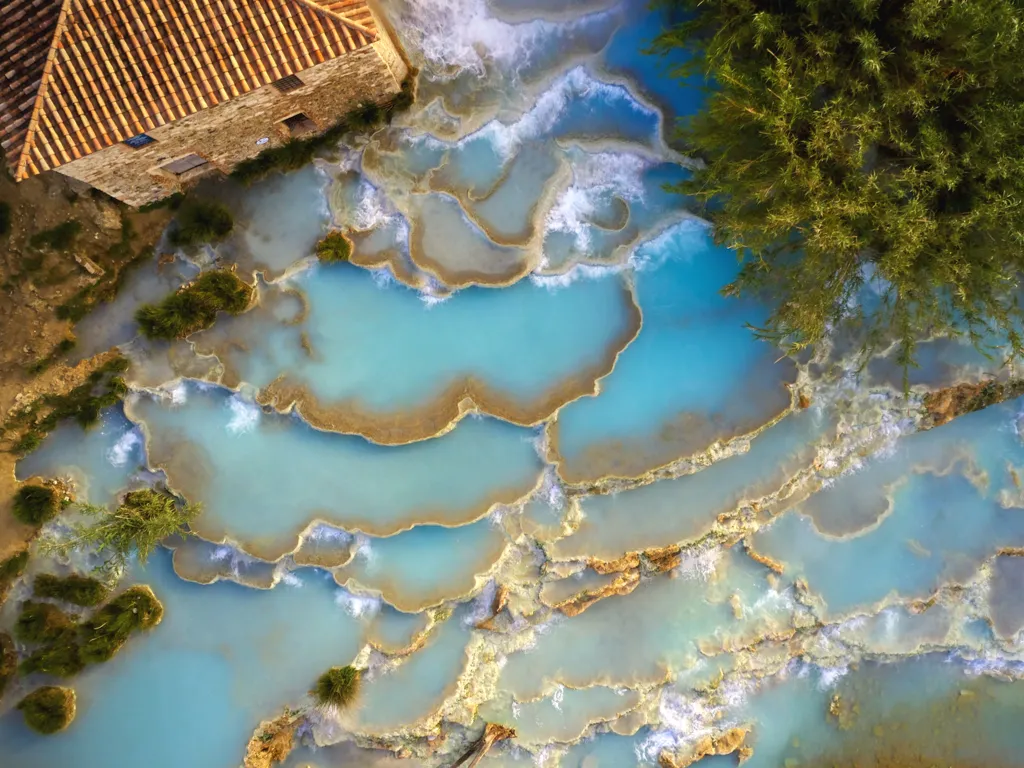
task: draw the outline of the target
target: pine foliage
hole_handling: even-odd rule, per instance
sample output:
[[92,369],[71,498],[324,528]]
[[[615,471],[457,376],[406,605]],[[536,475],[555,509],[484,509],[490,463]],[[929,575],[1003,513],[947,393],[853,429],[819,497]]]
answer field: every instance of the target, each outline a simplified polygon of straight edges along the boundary
[[95,548],[105,559],[101,569],[110,572],[121,571],[132,553],[136,553],[140,562],[145,563],[152,552],[161,542],[172,536],[187,533],[187,526],[201,511],[199,505],[189,504],[179,505],[173,496],[153,489],[143,489],[127,493],[118,507],[114,510],[86,505],[81,509],[95,519],[89,523],[76,525],[70,537],[44,540],[42,544],[44,552],[65,555],[77,548]]
[[[766,295],[776,302],[771,317],[759,333],[794,351],[815,343],[840,325],[862,329],[868,349],[883,340],[898,339],[903,367],[913,363],[915,340],[928,333],[961,334],[983,349],[995,338],[1018,355],[1022,350],[1016,295],[1024,250],[1024,1],[1010,0],[666,0],[683,20],[668,26],[653,47],[663,53],[687,50],[694,54],[690,64],[674,71],[680,78],[701,69],[714,84],[704,111],[680,127],[682,143],[706,165],[678,189],[705,203],[719,241],[736,250],[742,269],[725,293]],[[879,296],[863,302],[866,286]]]

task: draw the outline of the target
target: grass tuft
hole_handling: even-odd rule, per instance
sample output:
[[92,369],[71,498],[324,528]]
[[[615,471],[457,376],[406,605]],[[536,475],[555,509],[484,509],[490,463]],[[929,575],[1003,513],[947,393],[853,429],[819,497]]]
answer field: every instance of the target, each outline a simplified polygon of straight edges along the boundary
[[310,692],[319,707],[330,709],[344,709],[351,705],[357,697],[360,689],[360,671],[351,666],[333,667],[321,675],[317,680],[314,689]]
[[187,200],[178,209],[176,224],[169,234],[170,244],[177,247],[187,247],[207,243],[214,243],[222,240],[230,234],[234,225],[233,219],[228,209],[220,203],[198,200]]
[[109,594],[109,588],[102,582],[94,578],[73,574],[63,577],[45,573],[37,576],[34,582],[34,593],[35,597],[53,599],[85,607],[92,607],[101,604]]
[[39,526],[51,520],[60,510],[60,504],[54,489],[45,486],[35,485],[23,485],[17,491],[14,496],[12,511],[16,519],[25,524]]
[[352,246],[348,238],[341,231],[332,231],[319,241],[316,246],[316,254],[320,261],[327,262],[348,262],[351,256]]
[[67,728],[76,716],[76,696],[73,689],[55,686],[45,686],[34,691],[22,699],[17,708],[22,711],[26,724],[36,732],[46,735],[55,733]]
[[237,314],[247,309],[252,296],[252,288],[247,285],[232,272],[227,270],[214,270],[203,274],[193,282],[167,297],[158,304],[145,304],[137,310],[135,317],[144,336],[151,339],[163,339],[167,340],[183,338],[192,333],[212,326],[219,311]]

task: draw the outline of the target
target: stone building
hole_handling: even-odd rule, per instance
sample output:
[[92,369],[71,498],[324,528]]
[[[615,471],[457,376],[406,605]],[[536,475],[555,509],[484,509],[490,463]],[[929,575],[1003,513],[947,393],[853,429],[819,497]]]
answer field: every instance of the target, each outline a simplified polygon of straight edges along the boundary
[[408,69],[377,12],[364,0],[0,0],[0,142],[10,171],[18,181],[51,169],[89,184],[133,206],[164,198],[195,178],[213,170],[227,172],[240,161],[300,134],[325,129],[361,102],[385,100],[398,93]]

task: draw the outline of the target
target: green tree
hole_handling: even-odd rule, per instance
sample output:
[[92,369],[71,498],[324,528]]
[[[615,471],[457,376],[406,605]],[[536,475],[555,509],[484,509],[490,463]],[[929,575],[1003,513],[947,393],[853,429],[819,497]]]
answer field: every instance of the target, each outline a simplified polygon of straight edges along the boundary
[[706,204],[718,241],[736,250],[742,266],[725,293],[766,295],[775,301],[770,318],[756,331],[793,351],[812,345],[838,327],[861,329],[866,349],[897,339],[904,369],[913,363],[916,340],[929,333],[964,336],[984,350],[1005,342],[1014,356],[1022,352],[1017,294],[1024,249],[1024,2],[1015,0],[665,0],[677,16],[654,43],[656,53],[690,53],[689,63],[674,70],[680,78],[702,71],[713,83],[705,110],[680,126],[680,140],[704,165],[677,189]]
[[95,518],[92,522],[75,525],[71,536],[59,539],[53,538],[42,541],[43,552],[64,555],[77,548],[95,548],[105,559],[99,569],[109,572],[116,572],[122,569],[132,553],[136,553],[140,562],[145,563],[152,552],[161,542],[172,536],[188,533],[187,526],[202,510],[197,504],[179,504],[171,495],[151,489],[127,492],[117,509],[85,505],[81,510]]

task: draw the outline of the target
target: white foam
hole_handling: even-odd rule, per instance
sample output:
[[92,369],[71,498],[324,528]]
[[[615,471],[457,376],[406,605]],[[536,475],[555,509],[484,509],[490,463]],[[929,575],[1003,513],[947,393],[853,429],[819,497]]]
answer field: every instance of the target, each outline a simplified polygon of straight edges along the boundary
[[591,222],[602,199],[607,200],[613,195],[623,199],[633,205],[642,204],[645,198],[644,174],[658,162],[654,159],[639,154],[626,152],[606,152],[592,153],[576,151],[570,154],[573,171],[573,184],[562,193],[547,214],[545,222],[545,232],[563,232],[573,235],[576,248],[583,253],[589,250],[592,238],[593,226]]
[[657,113],[636,99],[628,89],[621,85],[609,83],[599,80],[585,67],[581,65],[570,70],[552,83],[548,89],[541,93],[532,107],[516,121],[508,124],[495,120],[488,122],[477,131],[459,140],[459,145],[484,138],[492,144],[498,154],[507,160],[512,158],[524,143],[550,137],[567,108],[575,101],[585,98],[592,98],[603,101],[625,103],[635,112],[656,118]]
[[671,258],[688,258],[687,241],[691,240],[695,229],[707,232],[710,227],[708,223],[694,217],[685,219],[669,226],[652,238],[637,245],[633,250],[628,261],[630,268],[637,272],[655,270]]
[[562,685],[558,685],[551,698],[551,703],[555,710],[562,712],[562,704],[564,699],[565,687]]
[[593,280],[605,278],[609,275],[620,273],[626,269],[626,265],[601,266],[582,264],[575,264],[572,268],[561,274],[549,275],[543,275],[531,272],[529,278],[533,284],[553,292],[566,288],[579,280]]
[[439,306],[449,300],[453,294],[452,293],[442,294],[436,294],[432,293],[428,290],[424,290],[419,293],[420,300],[429,309]]
[[260,408],[253,402],[234,394],[227,402],[228,407],[233,415],[227,426],[228,431],[234,434],[250,433],[254,430],[260,419]]
[[355,208],[351,213],[351,226],[358,230],[367,231],[388,225],[399,215],[384,191],[364,179],[360,179]]
[[178,406],[183,405],[187,402],[188,396],[188,386],[184,380],[178,380],[168,392],[172,405]]
[[377,615],[381,609],[382,603],[381,598],[354,594],[342,589],[338,589],[335,596],[335,603],[354,618],[371,618]]
[[352,535],[345,531],[323,523],[319,523],[314,526],[305,534],[304,538],[311,541],[323,543],[330,543],[345,544],[349,542],[353,539]]
[[412,0],[401,10],[399,26],[429,65],[429,76],[435,80],[449,79],[467,71],[482,77],[487,71],[490,62],[504,75],[514,78],[531,63],[533,51],[552,48],[558,40],[580,31],[585,27],[611,18],[607,10],[558,23],[539,19],[521,23],[510,23],[493,17],[485,0]]
[[107,451],[106,455],[109,462],[116,467],[122,467],[126,466],[130,459],[136,448],[142,444],[142,439],[137,430],[133,429],[122,435],[114,445]]
[[820,669],[820,675],[817,686],[819,690],[826,691],[831,689],[844,677],[850,672],[848,665],[833,667],[825,667]]
[[682,553],[680,563],[675,572],[684,578],[705,581],[709,580],[714,574],[722,555],[722,550],[718,548],[691,550]]

